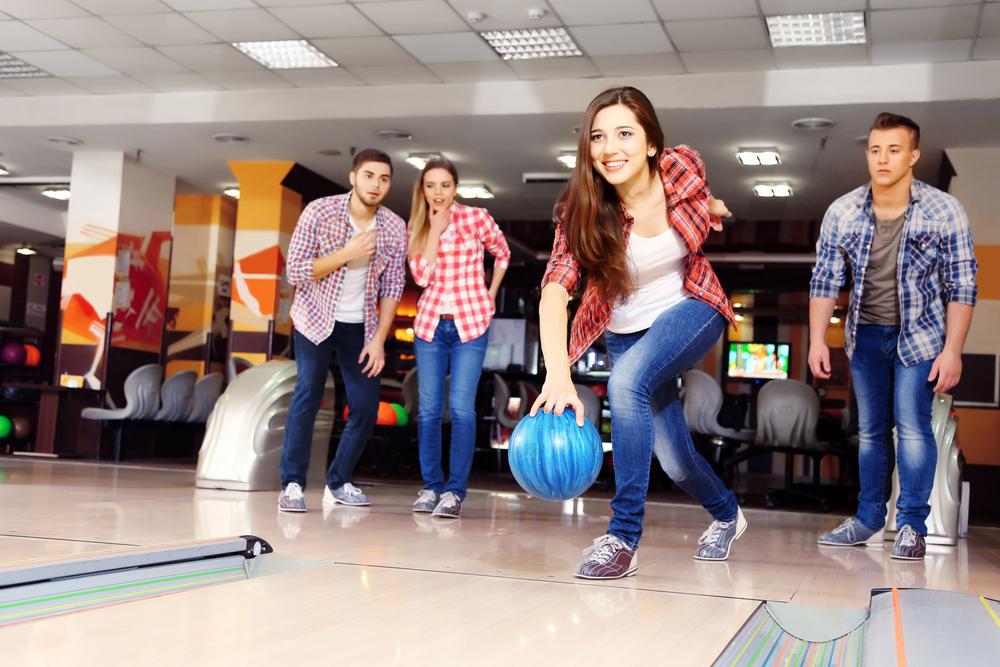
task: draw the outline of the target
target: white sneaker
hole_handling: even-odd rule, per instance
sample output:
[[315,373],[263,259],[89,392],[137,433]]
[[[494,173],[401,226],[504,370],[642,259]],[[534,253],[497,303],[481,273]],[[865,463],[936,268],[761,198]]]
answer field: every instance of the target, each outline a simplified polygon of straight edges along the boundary
[[352,483],[348,482],[335,489],[331,489],[328,484],[325,488],[323,502],[325,505],[332,504],[339,504],[353,506],[365,506],[370,505],[369,498],[356,487]]
[[306,512],[307,510],[302,489],[298,483],[291,482],[280,493],[278,501],[278,507],[279,511],[288,512]]

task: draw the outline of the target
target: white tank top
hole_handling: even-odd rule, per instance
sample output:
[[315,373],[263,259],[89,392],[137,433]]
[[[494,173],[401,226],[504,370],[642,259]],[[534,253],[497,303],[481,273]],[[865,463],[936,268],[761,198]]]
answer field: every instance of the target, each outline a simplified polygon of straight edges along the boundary
[[642,238],[632,233],[626,251],[628,262],[632,268],[636,289],[626,302],[615,302],[608,329],[614,333],[634,333],[649,328],[661,313],[688,297],[684,289],[687,251],[672,227],[664,233],[652,238]]

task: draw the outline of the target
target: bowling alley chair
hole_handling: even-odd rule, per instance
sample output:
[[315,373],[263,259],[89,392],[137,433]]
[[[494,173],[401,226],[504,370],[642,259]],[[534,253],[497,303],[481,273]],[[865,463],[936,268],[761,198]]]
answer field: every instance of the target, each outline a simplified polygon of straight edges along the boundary
[[187,418],[188,423],[206,423],[210,416],[221,393],[223,381],[223,373],[210,373],[199,380],[195,383],[193,396],[191,402],[191,410]]
[[85,419],[100,420],[105,423],[112,422],[116,427],[114,450],[114,461],[120,460],[122,424],[126,420],[141,420],[152,419],[158,411],[160,390],[164,369],[158,364],[150,364],[138,367],[128,375],[124,384],[126,406],[120,409],[86,408],[82,410],[81,417]]
[[742,446],[752,444],[757,436],[753,430],[737,430],[720,426],[718,419],[723,403],[723,392],[716,380],[706,373],[693,369],[682,373],[682,382],[684,391],[683,410],[689,428],[693,433],[703,435],[714,447],[711,464],[719,472],[730,465],[725,461],[728,455]]
[[152,419],[157,421],[178,422],[186,421],[189,414],[197,376],[197,372],[190,370],[178,372],[165,380],[160,390],[160,398],[162,406]]

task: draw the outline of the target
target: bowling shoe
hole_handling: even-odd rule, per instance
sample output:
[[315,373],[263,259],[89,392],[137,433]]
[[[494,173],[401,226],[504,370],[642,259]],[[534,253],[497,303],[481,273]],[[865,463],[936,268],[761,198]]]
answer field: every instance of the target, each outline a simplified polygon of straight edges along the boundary
[[925,537],[909,525],[904,525],[897,535],[896,542],[891,554],[891,559],[904,560],[920,560],[924,559],[926,551]]
[[298,483],[291,482],[281,491],[278,501],[278,507],[279,511],[288,512],[306,512],[307,510],[302,489]]
[[594,540],[594,545],[584,550],[583,554],[588,556],[577,568],[574,573],[575,577],[585,579],[615,579],[635,575],[637,568],[637,550],[628,548],[616,535],[606,534]]
[[418,497],[413,506],[413,513],[432,513],[436,507],[438,498],[436,492],[430,489],[423,489],[418,493]]
[[446,518],[457,518],[461,515],[462,501],[453,492],[445,492],[434,509],[432,516]]
[[699,548],[695,556],[696,560],[723,561],[727,559],[733,542],[741,536],[746,529],[747,523],[740,507],[736,517],[728,522],[714,521],[699,539]]
[[820,536],[818,543],[822,545],[833,546],[852,546],[864,544],[868,546],[881,546],[884,540],[884,528],[876,530],[868,527],[856,518],[852,517],[846,520],[837,528]]

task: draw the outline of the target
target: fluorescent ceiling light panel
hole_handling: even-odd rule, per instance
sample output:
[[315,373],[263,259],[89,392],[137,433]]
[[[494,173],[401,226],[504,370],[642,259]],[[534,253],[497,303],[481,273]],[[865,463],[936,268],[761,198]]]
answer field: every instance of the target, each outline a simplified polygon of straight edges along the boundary
[[736,156],[742,165],[749,166],[770,166],[780,164],[780,156],[777,149],[773,147],[761,148],[742,148],[742,146]]
[[564,28],[541,28],[543,29],[513,30],[483,32],[479,33],[504,60],[514,60],[557,57],[574,57],[583,56],[582,52]]
[[758,183],[753,188],[754,194],[759,197],[789,197],[793,194],[789,183]]
[[305,40],[285,40],[277,41],[236,42],[231,45],[269,69],[295,69],[337,67],[337,63],[310,44]]
[[45,189],[41,194],[47,197],[63,201],[70,200],[70,190],[66,189]]
[[31,255],[36,255],[38,251],[26,246],[24,246],[17,249],[16,251],[18,254],[30,256]]
[[574,169],[577,162],[577,151],[562,151],[557,159],[561,163],[566,167],[570,169]]
[[768,16],[766,20],[771,41],[773,47],[812,46],[866,44],[866,36],[864,12],[853,12]]
[[417,153],[410,153],[405,161],[412,166],[422,171],[426,165],[430,160],[443,157],[440,153],[432,152],[419,152]]
[[470,184],[459,184],[456,190],[458,195],[464,198],[493,199],[494,196],[490,189],[484,184],[480,183],[474,183]]
[[21,78],[50,77],[51,75],[7,53],[0,52],[0,79],[9,78]]
[[225,195],[238,200],[240,199],[240,190],[237,188],[224,189],[223,194]]

